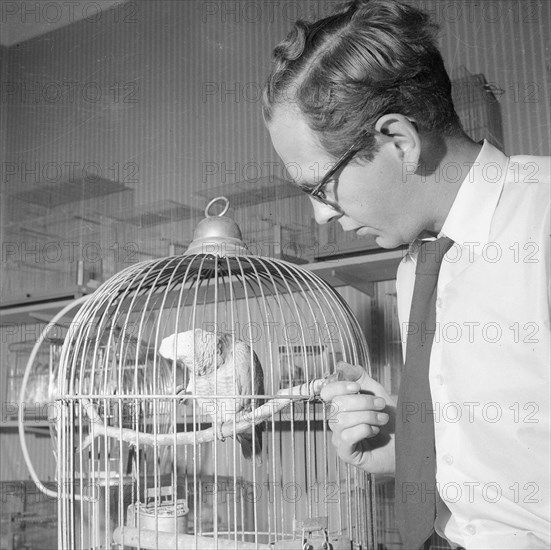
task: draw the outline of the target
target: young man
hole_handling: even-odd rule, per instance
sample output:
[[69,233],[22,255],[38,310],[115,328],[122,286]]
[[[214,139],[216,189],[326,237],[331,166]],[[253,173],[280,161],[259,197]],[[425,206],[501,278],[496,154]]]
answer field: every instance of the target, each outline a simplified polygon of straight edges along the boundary
[[[550,371],[549,208],[550,158],[522,156],[508,158],[488,142],[475,143],[463,132],[452,103],[450,82],[436,45],[435,30],[426,14],[398,0],[368,0],[353,3],[334,15],[311,24],[300,21],[274,52],[274,67],[264,90],[264,116],[274,147],[284,163],[299,169],[296,183],[310,195],[317,223],[338,222],[346,230],[373,236],[383,249],[413,243],[397,274],[398,308],[405,341],[408,331],[420,330],[408,324],[420,242],[444,236],[454,241],[441,264],[436,293],[436,328],[427,375],[433,413],[431,420],[437,492],[434,528],[454,546],[472,549],[550,548]],[[346,381],[327,385],[321,396],[337,405],[338,419],[331,424],[334,443],[342,460],[375,474],[395,473],[395,434],[388,417],[395,404],[383,387],[354,365],[343,365]],[[420,486],[396,486],[396,500],[406,501],[416,491],[421,503],[426,500]],[[399,403],[396,421],[407,435],[408,426],[407,407],[416,403]],[[407,464],[409,456],[398,456],[398,461]]]

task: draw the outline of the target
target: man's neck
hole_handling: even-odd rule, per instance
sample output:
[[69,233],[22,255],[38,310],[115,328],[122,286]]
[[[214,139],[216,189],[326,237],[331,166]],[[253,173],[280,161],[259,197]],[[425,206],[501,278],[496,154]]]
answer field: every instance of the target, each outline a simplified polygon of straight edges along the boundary
[[425,180],[426,189],[430,189],[431,213],[431,218],[428,225],[425,229],[436,234],[440,231],[462,184],[466,178],[480,152],[482,145],[473,141],[465,135],[455,137],[447,137],[436,139],[428,138],[420,164],[418,175]]

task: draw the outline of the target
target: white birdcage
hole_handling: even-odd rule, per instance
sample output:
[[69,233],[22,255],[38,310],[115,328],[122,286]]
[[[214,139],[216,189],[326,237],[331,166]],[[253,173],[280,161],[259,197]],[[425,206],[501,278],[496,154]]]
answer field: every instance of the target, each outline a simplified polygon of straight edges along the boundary
[[[375,547],[373,485],[369,475],[340,461],[331,443],[327,424],[332,409],[319,399],[319,391],[328,378],[335,378],[339,359],[369,368],[368,346],[355,318],[340,296],[321,279],[305,269],[283,261],[250,255],[234,222],[222,214],[209,214],[218,200],[211,201],[186,254],[136,264],[116,274],[87,299],[74,318],[61,353],[56,402],[56,443],[60,549],[241,548],[365,550]],[[250,443],[248,459],[243,439]]]

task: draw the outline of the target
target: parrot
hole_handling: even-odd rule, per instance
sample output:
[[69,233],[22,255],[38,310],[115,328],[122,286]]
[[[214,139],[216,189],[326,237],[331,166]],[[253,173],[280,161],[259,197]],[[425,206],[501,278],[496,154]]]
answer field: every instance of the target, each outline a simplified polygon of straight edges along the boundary
[[[254,395],[264,395],[264,376],[261,364],[255,352],[244,342],[227,333],[221,332],[216,333],[199,329],[195,329],[171,335],[163,339],[159,348],[159,354],[166,359],[171,360],[175,359],[183,363],[189,374],[189,382],[184,393],[198,397],[196,401],[201,410],[207,412],[213,418],[213,427],[233,419],[240,413],[251,411],[252,406],[250,397],[237,398],[223,396]],[[254,448],[253,450],[253,434],[250,430],[236,434],[244,458],[252,459],[253,453],[259,460],[262,449],[262,437],[263,427],[258,423],[255,427]],[[217,395],[217,399],[201,398],[202,395]],[[256,407],[260,406],[265,400],[256,399]]]

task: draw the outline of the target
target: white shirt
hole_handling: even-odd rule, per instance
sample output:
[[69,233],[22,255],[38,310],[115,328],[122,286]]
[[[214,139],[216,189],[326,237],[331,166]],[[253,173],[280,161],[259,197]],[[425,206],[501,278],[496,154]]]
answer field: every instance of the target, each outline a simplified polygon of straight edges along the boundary
[[[443,259],[437,289],[436,314],[437,328],[431,353],[429,376],[434,409],[438,491],[446,505],[439,507],[435,526],[437,531],[452,543],[470,549],[525,549],[550,548],[550,347],[549,234],[550,158],[524,156],[508,157],[486,142],[462,185],[441,231],[456,243]],[[405,345],[414,279],[415,253],[405,256],[397,272],[398,310]]]

